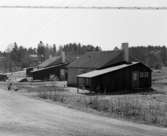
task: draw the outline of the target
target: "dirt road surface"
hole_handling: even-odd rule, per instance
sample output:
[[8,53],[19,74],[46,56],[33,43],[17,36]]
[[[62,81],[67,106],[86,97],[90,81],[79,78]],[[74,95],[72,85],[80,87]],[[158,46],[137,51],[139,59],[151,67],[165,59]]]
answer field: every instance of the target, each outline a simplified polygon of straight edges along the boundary
[[0,136],[167,136],[167,128],[162,128],[144,125],[123,121],[118,120],[91,114],[71,109],[52,103],[27,97],[15,92],[11,92],[0,89]]

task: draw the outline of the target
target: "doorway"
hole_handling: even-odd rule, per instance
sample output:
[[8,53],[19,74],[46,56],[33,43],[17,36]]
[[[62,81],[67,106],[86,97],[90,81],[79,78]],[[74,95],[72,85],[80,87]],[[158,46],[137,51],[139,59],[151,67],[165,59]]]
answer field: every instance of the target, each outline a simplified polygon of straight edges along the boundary
[[132,89],[136,89],[139,88],[139,71],[133,71],[132,74]]

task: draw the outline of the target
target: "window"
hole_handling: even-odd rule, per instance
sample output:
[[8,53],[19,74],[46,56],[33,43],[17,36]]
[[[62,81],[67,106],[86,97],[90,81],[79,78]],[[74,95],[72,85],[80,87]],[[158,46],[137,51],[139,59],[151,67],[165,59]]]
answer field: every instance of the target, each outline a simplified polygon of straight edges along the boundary
[[89,85],[89,79],[87,77],[85,80],[85,85]]
[[145,72],[145,77],[148,78],[149,77],[149,73],[147,72]]
[[140,72],[140,78],[148,78],[149,77],[149,73],[147,72]]
[[136,81],[137,79],[137,73],[135,71],[133,74],[133,80]]

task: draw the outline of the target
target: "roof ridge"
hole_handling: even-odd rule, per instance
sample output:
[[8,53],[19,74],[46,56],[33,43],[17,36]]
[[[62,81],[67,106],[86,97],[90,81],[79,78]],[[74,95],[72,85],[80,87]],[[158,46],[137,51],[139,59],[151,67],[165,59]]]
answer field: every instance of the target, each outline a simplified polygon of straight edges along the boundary
[[39,65],[37,66],[42,67],[48,67],[46,66],[50,65],[62,57],[60,56],[53,56],[55,57],[51,57],[44,61]]
[[[70,64],[69,67],[78,67],[82,68],[80,67],[85,68],[83,67],[88,68],[100,68],[109,63],[109,62],[112,63],[112,61],[115,65],[115,63],[119,63],[116,61],[115,60],[116,58],[120,56],[121,51],[119,49],[118,51],[110,50],[112,51],[108,50],[106,51],[96,51],[88,52],[75,61]],[[118,59],[119,62],[120,62],[121,59]]]

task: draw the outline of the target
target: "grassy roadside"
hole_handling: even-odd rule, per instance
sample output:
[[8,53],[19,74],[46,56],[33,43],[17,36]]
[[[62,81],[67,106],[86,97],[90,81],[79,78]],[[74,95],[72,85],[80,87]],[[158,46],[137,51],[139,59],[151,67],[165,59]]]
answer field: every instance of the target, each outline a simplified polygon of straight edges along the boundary
[[160,126],[167,127],[167,95],[156,93],[135,94],[119,95],[92,95],[94,96],[78,94],[73,94],[65,89],[51,86],[42,86],[44,87],[26,88],[30,94],[33,93],[33,95],[39,97],[43,99],[49,99],[53,101],[61,103],[69,107],[77,109],[86,111],[90,111],[91,110],[100,112],[103,115],[111,116],[111,117],[124,119],[142,123],[155,125]]

